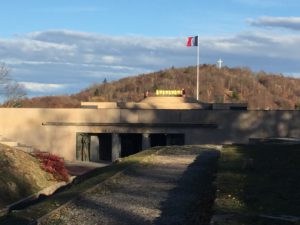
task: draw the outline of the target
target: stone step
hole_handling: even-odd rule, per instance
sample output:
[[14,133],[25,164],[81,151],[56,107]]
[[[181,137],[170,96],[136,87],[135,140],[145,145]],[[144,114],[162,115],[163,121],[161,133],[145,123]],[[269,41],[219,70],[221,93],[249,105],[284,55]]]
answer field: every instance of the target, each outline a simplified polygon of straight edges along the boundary
[[34,150],[34,148],[30,146],[16,146],[15,148],[22,151],[29,153],[32,153]]
[[0,142],[5,141],[10,141],[8,139],[0,135]]
[[14,141],[0,141],[0,144],[6,145],[12,147],[16,147],[20,144],[18,142]]
[[137,109],[202,109],[203,107],[203,105],[196,103],[180,103],[176,104],[172,103],[157,103],[153,104],[143,103],[118,103],[118,105],[120,108]]
[[23,150],[22,151],[30,153],[34,151],[34,148],[31,146],[26,145],[22,144],[19,143],[19,142],[11,140],[2,136],[1,134],[0,137],[0,144],[6,145],[10,147],[12,147],[19,150]]

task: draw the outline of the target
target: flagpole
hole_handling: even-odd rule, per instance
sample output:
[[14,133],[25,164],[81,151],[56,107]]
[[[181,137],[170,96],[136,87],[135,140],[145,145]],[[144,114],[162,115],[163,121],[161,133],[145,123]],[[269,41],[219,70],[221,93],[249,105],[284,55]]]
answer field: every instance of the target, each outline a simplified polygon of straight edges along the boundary
[[196,94],[197,100],[198,102],[199,100],[199,36],[198,34],[197,43],[197,86],[196,91],[197,89],[197,96]]

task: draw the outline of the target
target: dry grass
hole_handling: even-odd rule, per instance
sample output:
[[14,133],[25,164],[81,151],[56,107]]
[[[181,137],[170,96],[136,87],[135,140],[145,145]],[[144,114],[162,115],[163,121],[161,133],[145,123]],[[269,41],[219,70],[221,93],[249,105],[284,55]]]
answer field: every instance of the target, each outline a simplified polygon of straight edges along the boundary
[[51,175],[40,168],[40,164],[38,160],[29,154],[19,150],[0,144],[0,193],[1,191],[0,200],[0,207],[2,208],[9,204],[19,200],[32,194],[42,189],[50,186],[56,183]]

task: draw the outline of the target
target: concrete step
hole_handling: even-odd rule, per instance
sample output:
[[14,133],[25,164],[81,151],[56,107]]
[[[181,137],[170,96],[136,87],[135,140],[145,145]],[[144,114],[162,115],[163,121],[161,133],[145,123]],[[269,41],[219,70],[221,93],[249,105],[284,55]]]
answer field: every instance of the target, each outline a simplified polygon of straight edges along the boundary
[[8,141],[10,140],[0,135],[0,142],[4,141]]
[[11,140],[2,136],[1,134],[0,137],[0,144],[6,145],[10,147],[12,147],[16,149],[21,150],[25,152],[30,153],[34,151],[34,148],[31,146],[25,145],[13,140]]
[[6,145],[12,147],[17,147],[19,145],[18,142],[14,141],[0,141],[0,144]]
[[15,148],[22,151],[29,153],[32,153],[34,150],[34,148],[30,146],[24,146],[20,145],[22,146],[16,146]]
[[174,104],[187,103],[195,103],[199,104],[200,102],[192,98],[185,97],[181,97],[167,96],[166,97],[160,96],[155,96],[151,97],[148,97],[142,100],[141,102],[144,103],[149,103],[153,104],[158,103],[170,103]]
[[118,103],[118,105],[120,108],[137,109],[202,109],[203,107],[203,105],[196,103],[180,103],[176,104],[172,103],[152,103],[154,104],[148,103]]

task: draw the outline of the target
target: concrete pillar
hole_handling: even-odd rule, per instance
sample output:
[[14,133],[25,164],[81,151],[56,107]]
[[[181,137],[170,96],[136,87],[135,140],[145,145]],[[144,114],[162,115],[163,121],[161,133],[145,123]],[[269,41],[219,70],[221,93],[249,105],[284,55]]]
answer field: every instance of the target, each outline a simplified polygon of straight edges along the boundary
[[150,140],[150,135],[146,133],[142,134],[142,150],[147,149],[151,147]]
[[98,136],[93,135],[92,137],[91,135],[90,150],[90,161],[94,162],[98,162],[99,160],[99,140]]
[[115,161],[121,157],[121,142],[119,134],[113,133],[112,136],[112,161]]

